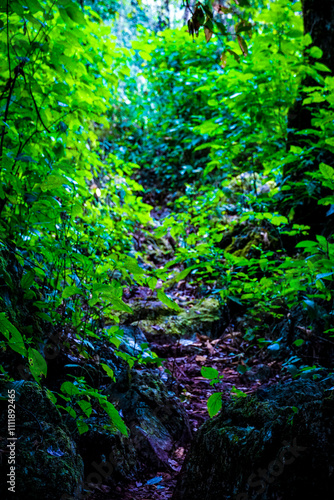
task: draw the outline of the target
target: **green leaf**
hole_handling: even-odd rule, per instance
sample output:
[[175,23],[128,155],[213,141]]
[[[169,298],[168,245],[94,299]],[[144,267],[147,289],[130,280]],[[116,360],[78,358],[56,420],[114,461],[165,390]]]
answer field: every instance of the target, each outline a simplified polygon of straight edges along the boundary
[[80,390],[71,382],[67,381],[61,385],[61,391],[71,396],[80,394]]
[[218,392],[213,394],[208,398],[207,405],[207,407],[210,418],[211,417],[215,416],[220,410],[222,407],[222,392]]
[[28,361],[30,366],[30,370],[35,380],[39,382],[42,376],[46,377],[47,375],[47,364],[43,356],[37,350],[33,348],[29,348],[28,351]]
[[30,289],[30,288],[34,281],[35,275],[36,274],[32,271],[29,271],[25,274],[24,274],[21,280],[21,287],[26,290]]
[[91,417],[90,416],[92,412],[92,404],[85,400],[80,400],[82,401],[78,401],[77,403],[85,414],[86,414],[87,417]]
[[201,374],[204,378],[211,379],[215,379],[219,378],[219,371],[211,367],[207,367],[203,366],[201,369]]
[[222,22],[216,21],[215,20],[214,26],[216,26],[219,30],[222,35],[226,36],[228,34],[226,26]]
[[27,2],[26,0],[27,6],[28,6],[31,13],[35,13],[37,12],[44,11],[44,9],[38,1],[39,0],[28,0]]
[[324,163],[321,163],[319,166],[319,170],[320,170],[322,174],[325,179],[334,180],[334,168]]
[[322,63],[317,62],[314,64],[314,68],[318,71],[324,72],[328,72],[328,73],[332,71],[327,67],[327,66]]
[[182,271],[175,277],[173,281],[178,282],[182,280],[189,274],[191,270],[195,268],[197,266],[192,266],[188,268],[187,268]]
[[320,235],[316,235],[316,238],[319,243],[320,247],[323,249],[327,249],[327,247],[328,243],[326,238],[324,236]]
[[39,185],[42,191],[45,192],[49,190],[53,190],[61,186],[67,180],[62,176],[54,174],[52,174],[46,179],[47,180]]
[[237,370],[240,374],[245,374],[247,371],[247,367],[244,365],[240,365],[242,364],[238,365]]
[[236,397],[234,398],[247,397],[247,394],[233,386],[231,390],[231,396]]
[[[323,205],[334,205],[334,196],[329,196],[324,198],[323,198],[318,201],[318,204]],[[332,207],[329,214],[327,212],[327,215],[330,215],[332,214]]]
[[230,53],[236,61],[237,62],[239,63],[240,61],[240,56],[234,51],[230,49],[226,49],[226,52]]
[[143,51],[140,51],[139,54],[141,58],[147,61],[151,61],[152,60],[152,56],[147,52]]
[[113,308],[113,309],[130,313],[130,314],[134,312],[133,311],[132,308],[125,303],[120,299],[113,297],[112,300],[111,304]]
[[74,3],[71,6],[66,8],[66,12],[69,18],[73,21],[79,24],[86,24],[85,17],[83,13],[78,6]]
[[106,412],[110,418],[113,424],[123,435],[128,436],[128,433],[127,428],[124,422],[116,409],[113,404],[105,400],[100,400],[100,404],[101,406]]
[[286,217],[278,215],[274,215],[271,219],[270,221],[273,225],[278,226],[282,224],[288,224],[288,219]]
[[53,392],[48,389],[46,389],[47,395],[50,400],[55,404],[57,403],[57,398]]
[[5,313],[0,313],[0,330],[3,335],[8,339],[8,343],[9,347],[23,356],[27,356],[27,352],[22,336],[15,326],[7,319]]
[[88,427],[87,423],[80,419],[78,419],[76,423],[77,423],[77,425],[78,431],[80,435],[88,431],[89,429],[89,425]]
[[45,321],[50,322],[48,323],[53,323],[54,320],[47,314],[42,312],[37,312],[36,315],[37,316],[44,320]]
[[114,382],[116,381],[113,370],[107,365],[103,363],[101,365],[104,370],[105,370],[107,374]]
[[156,277],[152,277],[147,280],[147,284],[152,291],[155,290],[156,285],[158,280],[157,279]]
[[323,55],[323,51],[318,47],[314,46],[310,48],[310,56],[313,58],[321,59]]
[[332,137],[330,138],[325,139],[325,143],[329,145],[330,146],[334,147],[334,138]]
[[81,294],[82,296],[82,290],[79,288],[75,286],[69,286],[65,287],[62,294],[62,298],[65,299],[66,299],[76,294]]
[[126,258],[125,260],[124,267],[126,270],[133,274],[138,274],[140,275],[144,273],[144,270],[140,267],[135,259],[131,258]]
[[174,310],[179,312],[183,310],[160,289],[158,289],[157,294],[158,299],[164,304],[168,306],[170,308]]
[[65,409],[69,414],[71,417],[75,419],[77,415],[76,414],[75,410],[70,406],[67,406]]
[[298,339],[294,341],[293,344],[297,346],[297,347],[301,346],[304,342],[304,340],[302,339]]
[[315,249],[312,247],[316,247],[318,246],[317,242],[308,240],[307,240],[299,242],[296,246],[296,248],[309,248],[311,252],[312,251]]

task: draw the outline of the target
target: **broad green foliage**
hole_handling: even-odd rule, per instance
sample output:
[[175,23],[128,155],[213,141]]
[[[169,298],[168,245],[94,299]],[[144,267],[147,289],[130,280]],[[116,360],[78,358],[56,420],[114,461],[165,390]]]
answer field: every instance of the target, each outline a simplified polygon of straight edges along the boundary
[[[196,92],[208,95],[208,103],[212,109],[213,117],[195,128],[203,138],[206,133],[212,140],[196,149],[211,148],[211,159],[204,172],[211,186],[186,189],[186,196],[177,199],[178,212],[165,220],[164,226],[171,234],[182,238],[183,245],[177,250],[176,258],[192,266],[192,271],[220,294],[224,302],[231,299],[248,307],[252,315],[260,320],[267,314],[276,316],[295,305],[315,287],[316,298],[330,300],[330,287],[317,278],[332,266],[331,256],[326,261],[315,257],[327,269],[322,273],[313,260],[304,262],[266,250],[266,246],[278,246],[280,252],[284,251],[282,237],[285,233],[291,236],[307,234],[308,227],[293,224],[293,211],[286,217],[277,212],[276,196],[281,193],[294,198],[296,204],[302,202],[298,183],[289,184],[289,179],[282,180],[284,166],[297,160],[311,164],[313,146],[304,150],[293,145],[286,153],[287,113],[298,93],[300,84],[306,75],[310,75],[319,82],[319,87],[308,89],[310,96],[305,105],[326,101],[327,107],[314,109],[314,125],[319,130],[305,131],[304,136],[309,135],[311,145],[315,132],[319,138],[317,146],[331,151],[332,119],[332,77],[323,77],[318,71],[325,71],[318,63],[311,67],[302,56],[303,50],[317,56],[316,48],[308,49],[311,41],[309,36],[303,37],[301,17],[297,15],[301,4],[284,1],[271,4],[270,9],[254,14],[260,30],[250,45],[248,58],[239,65],[232,59],[226,67],[223,76],[211,73],[207,84],[198,88]],[[245,223],[259,229],[243,253],[220,250],[219,245],[225,228],[237,223]],[[320,192],[321,183],[333,190],[332,168],[322,164],[319,173],[310,173],[300,180],[300,184],[308,187],[308,197]],[[333,205],[333,196],[319,200],[320,204]],[[318,255],[322,253],[319,243],[315,243]],[[253,247],[254,258],[248,258]],[[229,212],[238,216],[230,218]],[[235,48],[236,41],[229,44]],[[331,207],[328,216],[332,214]]]
[[103,426],[111,431],[119,430],[123,435],[128,436],[128,432],[126,427],[114,405],[107,400],[106,396],[102,395],[96,390],[87,385],[84,378],[80,377],[75,379],[73,383],[68,381],[63,383],[61,387],[62,394],[58,393],[58,397],[65,401],[66,406],[60,406],[58,407],[68,412],[70,416],[76,419],[77,427],[80,434],[86,432],[89,428],[88,424],[85,422],[85,418],[89,418],[93,409],[92,403],[96,400],[105,411],[110,418],[113,426]]
[[145,186],[164,192],[167,188],[179,189],[187,181],[198,179],[203,171],[207,161],[207,151],[196,152],[195,147],[204,142],[202,138],[193,132],[193,127],[211,115],[206,96],[194,94],[197,87],[206,82],[209,73],[216,73],[218,66],[214,63],[220,59],[215,52],[216,45],[212,43],[205,45],[205,38],[201,36],[193,42],[184,28],[180,30],[166,30],[153,38],[148,33],[132,44],[138,69],[131,78],[127,79],[122,102],[118,104],[119,108],[113,115],[116,125],[112,135],[108,136],[106,146],[120,154],[126,160],[141,164],[141,178]]
[[216,392],[209,397],[207,403],[208,412],[210,416],[211,417],[215,416],[220,410],[222,407],[222,393],[220,392]]
[[[180,311],[170,292],[181,280],[196,282],[199,295],[218,297],[224,308],[238,307],[247,321],[246,337],[273,353],[280,350],[280,342],[269,342],[259,332],[280,319],[298,304],[302,304],[311,322],[322,315],[327,333],[332,334],[334,244],[330,233],[314,236],[314,228],[295,221],[296,211],[307,199],[326,207],[328,219],[334,214],[333,124],[334,78],[321,62],[322,53],[303,32],[300,1],[278,0],[260,9],[258,3],[240,0],[212,9],[212,2],[196,2],[188,30],[168,30],[153,36],[144,30],[130,49],[120,49],[120,42],[94,11],[73,0],[0,0],[0,162],[0,275],[3,292],[0,300],[1,348],[11,348],[19,358],[24,358],[35,381],[46,376],[49,345],[69,349],[75,338],[76,354],[88,358],[95,354],[100,341],[110,342],[117,355],[132,367],[135,362],[160,362],[144,345],[136,357],[119,350],[123,334],[118,325],[120,312],[131,313],[131,308],[123,299],[123,288],[141,284],[154,292],[159,278],[163,281],[156,298],[172,309]],[[105,410],[117,430],[128,433],[115,407],[95,388],[88,387],[83,377],[62,384],[63,409],[76,419],[79,432],[84,432],[95,401]],[[144,233],[148,226],[156,239],[167,235],[175,240],[174,259],[150,273],[139,264],[133,251],[132,236],[137,228]],[[302,143],[288,144],[288,114],[307,76],[316,84],[304,89],[304,103],[312,112],[312,129],[298,131]],[[161,220],[152,221],[147,201],[153,189],[168,210]],[[40,325],[20,323],[16,310],[23,306]],[[210,397],[208,407],[211,417],[221,409],[221,392]],[[201,374],[215,384],[221,379],[216,369],[208,368]],[[105,364],[100,367],[114,380],[113,370]],[[302,173],[297,181],[288,172],[293,168]],[[229,14],[227,28],[220,24]],[[243,397],[243,393],[233,390],[234,397]],[[296,339],[294,346],[300,348],[302,339]]]
[[[295,16],[296,4],[292,6],[291,2],[280,2],[279,6],[272,5],[270,9],[259,13],[254,13],[258,32],[254,35],[249,50],[249,56],[239,65],[233,59],[229,60],[223,75],[216,78],[214,92],[210,80],[206,86],[198,88],[197,92],[210,94],[213,117],[199,126],[198,131],[212,138],[208,145],[211,149],[212,161],[208,164],[205,174],[216,168],[231,171],[232,165],[238,174],[242,172],[258,172],[267,175],[275,170],[276,156],[281,155],[286,135],[286,120],[287,112],[297,94],[298,86],[304,76],[305,68],[301,60],[301,54],[304,44],[302,22],[300,16]],[[236,48],[237,41],[233,41],[228,44],[232,49]]]
[[27,351],[21,334],[17,329],[6,317],[5,313],[0,313],[0,321],[1,331],[4,336],[8,339],[8,345],[16,352],[25,356],[27,355]]
[[[118,145],[125,158],[138,163],[141,168],[140,174],[145,184],[163,190],[170,189],[169,204],[172,212],[161,221],[155,236],[171,235],[179,244],[175,251],[174,260],[158,273],[168,288],[183,279],[198,281],[203,294],[216,294],[224,305],[237,304],[248,316],[248,340],[254,339],[256,332],[283,317],[298,304],[303,304],[311,322],[321,314],[330,333],[333,298],[332,293],[333,244],[330,237],[318,236],[314,242],[302,244],[312,228],[295,220],[295,208],[311,199],[328,207],[327,218],[333,215],[333,168],[323,161],[317,169],[319,151],[333,153],[333,78],[321,61],[321,50],[313,46],[310,35],[304,36],[300,1],[277,0],[264,9],[250,8],[246,11],[252,24],[252,36],[247,45],[248,56],[241,61],[234,56],[241,48],[236,35],[222,39],[213,35],[205,46],[205,32],[194,27],[194,44],[189,44],[183,31],[167,31],[152,40],[146,37],[133,47],[143,59],[137,85],[130,83],[128,122],[122,124],[126,133],[120,140],[114,135],[112,139],[114,145]],[[307,93],[304,103],[313,113],[312,130],[297,131],[302,140],[300,145],[287,145],[288,129],[288,114],[301,90]],[[208,15],[198,3],[196,14],[202,27],[208,21]],[[286,173],[292,164],[302,174],[291,179]],[[176,275],[170,269],[182,262],[185,274]],[[307,76],[316,82],[316,86],[301,88]],[[188,144],[191,152],[188,169],[183,167]],[[331,191],[325,198],[322,192],[322,186]],[[269,346],[269,350],[280,349],[278,343]],[[237,246],[242,239],[247,240],[244,245]],[[309,57],[317,60],[311,66]],[[232,233],[228,244],[223,242]],[[284,245],[290,246],[288,256]],[[297,340],[296,347],[303,344]]]
[[[143,188],[130,178],[137,166],[123,162],[113,155],[104,155],[99,146],[99,135],[104,127],[109,128],[107,113],[111,106],[111,95],[115,92],[118,76],[127,71],[123,51],[116,48],[116,40],[97,15],[87,8],[83,10],[73,0],[41,0],[13,1],[1,0],[0,5],[0,41],[1,63],[0,86],[1,125],[0,130],[0,234],[3,252],[15,259],[20,278],[19,290],[15,290],[9,274],[3,271],[2,279],[10,294],[22,293],[24,301],[43,323],[43,333],[35,332],[31,325],[13,325],[14,317],[10,319],[1,313],[2,333],[6,340],[0,342],[28,359],[31,372],[36,380],[46,375],[50,332],[55,330],[72,331],[77,340],[78,352],[87,357],[95,351],[94,343],[103,336],[118,346],[117,326],[112,334],[101,329],[101,316],[117,323],[117,311],[132,312],[122,299],[123,286],[134,282],[143,283],[146,277],[134,258],[129,255],[131,238],[128,232],[138,224],[145,226],[150,221],[149,208],[138,194]],[[120,430],[119,418],[108,403],[100,398],[99,402]],[[60,343],[69,346],[68,339],[56,334],[51,336],[54,348]],[[7,311],[7,304],[2,296],[0,306],[3,311]]]

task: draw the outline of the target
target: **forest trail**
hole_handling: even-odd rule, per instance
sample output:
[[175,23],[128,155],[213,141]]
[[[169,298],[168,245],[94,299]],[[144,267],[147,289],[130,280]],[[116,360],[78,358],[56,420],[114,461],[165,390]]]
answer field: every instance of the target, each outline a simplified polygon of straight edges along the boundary
[[[289,380],[292,376],[282,373],[282,363],[268,358],[268,353],[247,341],[235,325],[231,323],[214,337],[197,332],[185,338],[170,335],[169,337],[163,332],[160,324],[153,323],[149,327],[157,332],[154,336],[149,336],[149,348],[164,360],[160,369],[161,377],[169,389],[181,400],[189,419],[192,437],[204,422],[209,418],[207,402],[211,395],[218,392],[222,394],[222,400],[241,397],[251,394],[261,387],[275,384],[281,380]],[[185,447],[176,447],[170,454],[167,467],[161,467],[155,470],[144,471],[140,478],[128,483],[119,483],[115,489],[107,484],[87,484],[86,487],[92,491],[91,500],[166,500],[172,498],[177,479],[190,444]],[[196,298],[199,294],[193,283],[189,286],[185,280],[169,292],[169,297],[185,309],[194,309],[198,314],[198,323],[201,318],[201,312],[195,310],[202,300]],[[138,286],[126,291],[127,303],[132,307],[141,303],[143,308],[151,308],[148,299],[152,292],[147,288]],[[218,370],[221,380],[214,385],[200,372],[204,366]],[[168,259],[160,256],[160,260],[153,257],[154,264],[157,268],[168,263]],[[243,360],[244,356],[249,358],[247,368]],[[139,368],[144,370],[151,369],[144,365]],[[135,325],[141,328],[141,322],[137,321]],[[144,237],[141,243],[145,246]],[[172,261],[172,255],[168,257]]]
[[[192,432],[195,433],[198,429],[209,417],[206,403],[211,394],[218,391],[223,393],[223,399],[230,399],[231,389],[235,388],[235,397],[240,390],[245,394],[250,394],[254,392],[263,384],[268,385],[290,377],[281,375],[281,364],[275,361],[264,365],[259,352],[249,374],[241,375],[237,369],[239,364],[238,355],[243,352],[249,347],[242,337],[240,333],[231,331],[223,334],[221,338],[214,340],[202,336],[195,341],[188,344],[181,341],[169,344],[150,343],[150,348],[166,360],[162,366],[168,369],[173,374],[174,382],[172,386],[175,392],[181,399],[189,417]],[[174,450],[169,459],[170,470],[162,469],[147,473],[139,480],[126,484],[119,484],[115,491],[107,485],[98,485],[91,497],[92,500],[165,500],[171,498],[187,449],[181,447]],[[223,377],[222,381],[214,387],[210,386],[210,381],[201,376],[201,366],[215,367]]]
[[[181,343],[158,345],[151,344],[151,348],[162,356],[164,352],[166,359],[164,366],[174,374],[175,380],[175,393],[183,399],[183,403],[189,417],[193,434],[209,417],[206,402],[211,394],[218,391],[223,392],[223,399],[229,399],[231,389],[233,388],[246,394],[251,394],[263,384],[277,383],[280,378],[281,364],[275,361],[267,365],[262,365],[260,357],[254,361],[252,372],[248,377],[240,375],[237,370],[236,354],[247,348],[244,342],[239,341],[239,336],[234,332],[224,334],[221,339],[211,341],[207,338],[202,338],[185,347]],[[178,474],[181,469],[187,449],[179,447],[171,455],[169,461],[170,469],[152,471],[149,475],[145,475],[142,480],[123,485],[119,485],[114,492],[108,486],[100,485],[99,490],[92,496],[92,500],[166,500],[171,498],[176,484]],[[213,388],[207,379],[201,376],[201,366],[215,367],[224,378],[220,384]]]

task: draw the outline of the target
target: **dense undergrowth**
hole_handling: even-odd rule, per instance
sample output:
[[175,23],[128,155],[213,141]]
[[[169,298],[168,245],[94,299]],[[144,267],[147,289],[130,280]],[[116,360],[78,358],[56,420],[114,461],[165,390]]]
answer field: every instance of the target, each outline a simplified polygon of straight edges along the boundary
[[[184,30],[169,30],[153,35],[145,31],[129,50],[122,47],[91,8],[80,9],[73,0],[56,1],[0,2],[1,72],[0,80],[2,121],[0,139],[1,175],[0,196],[1,280],[2,378],[32,377],[48,385],[47,363],[63,349],[85,358],[94,357],[101,342],[111,342],[117,354],[132,366],[136,362],[161,362],[153,353],[137,359],[119,350],[123,333],[118,326],[120,313],[132,313],[123,291],[145,286],[170,308],[181,308],[173,298],[177,283],[184,279],[196,287],[197,298],[216,296],[232,322],[237,316],[246,339],[272,351],[280,350],[280,341],[267,338],[266,333],[300,304],[305,312],[308,332],[319,319],[326,338],[334,334],[333,279],[334,243],[332,239],[334,168],[326,163],[334,152],[333,125],[334,79],[321,61],[322,53],[303,32],[300,2],[278,0],[265,9],[246,9],[240,30],[247,41],[248,48],[235,36],[214,36],[207,45],[203,29],[194,39]],[[83,377],[63,383],[59,406],[76,418],[80,433],[88,429],[84,421],[97,401],[122,433],[127,431],[115,408],[96,387],[90,387]],[[307,95],[303,102],[312,112],[312,129],[295,131],[300,143],[289,144],[288,114],[302,89]],[[170,252],[154,261],[136,240],[171,241]],[[300,370],[317,369],[296,356],[293,362]],[[308,341],[301,333],[296,348]],[[100,365],[112,379],[114,375],[108,366]],[[312,78],[312,87],[303,87],[306,78]],[[302,217],[311,211],[314,218]]]

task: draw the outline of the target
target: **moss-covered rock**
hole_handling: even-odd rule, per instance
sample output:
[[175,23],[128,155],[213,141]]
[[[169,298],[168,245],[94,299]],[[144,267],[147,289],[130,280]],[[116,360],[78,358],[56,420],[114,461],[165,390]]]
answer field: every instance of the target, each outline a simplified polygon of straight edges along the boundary
[[207,422],[199,429],[181,472],[173,500],[207,500],[211,499],[260,500],[272,500],[280,498],[287,500],[301,498],[308,500],[319,498],[328,500],[334,497],[334,403],[333,390],[328,390],[334,381],[330,380],[318,384],[312,381],[301,380],[279,385],[273,389],[259,392],[258,396],[243,398],[236,401],[224,403],[222,410],[218,417]]
[[255,223],[245,222],[235,224],[232,228],[228,229],[217,246],[226,250],[226,252],[230,253],[238,257],[243,257],[247,258],[258,257],[260,254],[258,247],[270,248],[272,250],[279,248],[280,242],[275,231],[269,224],[263,221],[261,225]]
[[175,311],[174,311],[159,301],[155,299],[151,300],[148,299],[144,301],[142,300],[131,302],[131,308],[133,312],[131,314],[122,312],[117,313],[121,324],[129,324],[140,321],[147,320],[152,321],[156,320],[156,319],[175,315]]
[[[40,388],[37,383],[20,381],[0,386],[1,393],[6,394],[8,389],[15,389],[16,393],[15,410],[16,408],[15,431],[17,439],[15,449],[15,495],[8,491],[6,475],[8,474],[8,464],[6,459],[1,460],[0,471],[1,498],[32,499],[40,498],[44,500],[52,500],[59,499],[64,495],[75,497],[80,493],[83,474],[83,462],[76,450],[76,446],[62,420],[59,412],[44,389]],[[7,427],[7,401],[2,401],[3,410],[0,419],[1,436],[8,436]],[[0,447],[5,450],[10,442],[7,437],[2,437]]]
[[149,340],[153,337],[160,336],[175,337],[192,338],[196,333],[208,335],[214,338],[220,334],[222,320],[221,317],[221,307],[218,300],[212,298],[208,298],[200,301],[187,309],[177,314],[173,311],[173,315],[161,314],[152,318],[148,318],[132,322],[132,325],[138,325],[145,334]]

